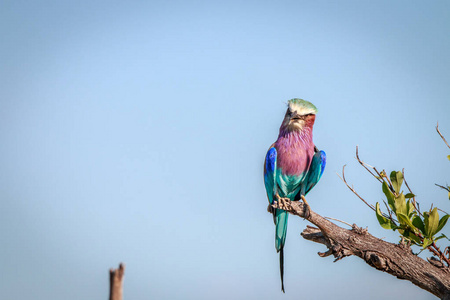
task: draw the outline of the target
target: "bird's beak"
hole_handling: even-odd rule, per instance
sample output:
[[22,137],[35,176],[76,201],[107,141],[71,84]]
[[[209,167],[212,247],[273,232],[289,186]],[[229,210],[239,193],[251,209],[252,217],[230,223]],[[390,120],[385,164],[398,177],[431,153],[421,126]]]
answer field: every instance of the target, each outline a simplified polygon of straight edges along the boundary
[[300,120],[304,119],[304,116],[301,115],[296,112],[291,116],[291,120]]

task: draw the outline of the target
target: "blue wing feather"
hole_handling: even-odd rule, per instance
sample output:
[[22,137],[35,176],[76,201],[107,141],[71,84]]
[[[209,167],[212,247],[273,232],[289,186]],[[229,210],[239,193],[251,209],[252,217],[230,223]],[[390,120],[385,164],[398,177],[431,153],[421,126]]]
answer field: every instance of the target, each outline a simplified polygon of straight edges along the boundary
[[273,197],[276,193],[276,181],[277,159],[277,151],[275,147],[272,147],[268,150],[265,161],[264,175],[264,179],[266,191],[268,199],[271,204],[273,203]]
[[304,190],[306,195],[316,184],[317,184],[321,177],[324,171],[326,163],[326,155],[324,151],[319,151],[317,152],[316,152],[312,159],[312,160],[305,183],[305,188]]
[[[269,202],[272,204],[274,200],[274,195],[279,195],[278,184],[278,180],[277,180],[279,176],[277,166],[277,151],[275,147],[271,147],[268,151],[265,159],[264,178],[266,191]],[[279,209],[275,209],[274,214],[274,222],[276,226],[275,236],[276,238],[276,248],[278,252],[284,247],[287,229],[288,212]]]

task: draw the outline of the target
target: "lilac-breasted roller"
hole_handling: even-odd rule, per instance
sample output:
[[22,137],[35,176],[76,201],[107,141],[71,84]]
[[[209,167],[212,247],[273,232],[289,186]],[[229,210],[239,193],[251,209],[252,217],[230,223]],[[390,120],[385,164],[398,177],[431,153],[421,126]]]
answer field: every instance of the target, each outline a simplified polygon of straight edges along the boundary
[[[288,101],[288,108],[280,128],[278,139],[271,146],[266,155],[264,167],[264,178],[265,186],[268,198],[270,204],[283,198],[287,198],[291,201],[305,200],[304,196],[315,186],[321,177],[325,167],[326,161],[326,155],[324,151],[319,151],[313,142],[313,137],[312,133],[317,109],[312,103],[301,99],[292,99]],[[284,293],[283,275],[284,271],[283,262],[284,258],[283,250],[285,243],[287,228],[288,214],[285,210],[279,209],[273,209],[269,204],[269,208],[273,215],[274,222],[276,226],[275,235],[275,245],[276,249],[280,254],[280,266],[281,288]]]

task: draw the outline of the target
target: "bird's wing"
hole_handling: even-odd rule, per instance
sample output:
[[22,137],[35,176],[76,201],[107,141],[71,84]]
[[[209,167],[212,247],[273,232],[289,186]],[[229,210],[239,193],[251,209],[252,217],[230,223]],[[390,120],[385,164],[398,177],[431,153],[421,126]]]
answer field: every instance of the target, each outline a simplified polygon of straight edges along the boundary
[[274,196],[277,192],[276,169],[277,171],[277,152],[276,148],[272,145],[270,149],[268,151],[265,159],[264,170],[264,181],[267,195],[270,205],[271,203],[272,205]]
[[312,159],[310,167],[304,184],[305,184],[305,194],[307,194],[317,183],[320,179],[323,173],[326,163],[326,155],[324,151],[320,151],[316,148],[317,150],[315,154]]
[[[264,170],[264,178],[266,191],[269,202],[272,204],[274,200],[274,195],[279,195],[278,187],[279,188],[277,177],[278,176],[277,172],[277,151],[273,144],[268,151],[266,156]],[[273,212],[274,222],[276,226],[276,248],[278,252],[284,247],[287,229],[288,213],[284,210],[279,209],[275,209]]]

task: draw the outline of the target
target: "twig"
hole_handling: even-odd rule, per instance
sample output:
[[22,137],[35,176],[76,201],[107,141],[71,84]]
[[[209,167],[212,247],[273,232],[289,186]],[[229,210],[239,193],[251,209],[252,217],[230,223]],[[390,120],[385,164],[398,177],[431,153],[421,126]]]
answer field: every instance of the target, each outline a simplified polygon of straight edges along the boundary
[[[383,177],[379,171],[378,173],[378,169],[377,171],[376,167],[373,167],[373,169],[377,174],[380,178],[379,181],[382,182],[383,182],[383,178],[382,180]],[[385,171],[383,171],[385,175],[386,177],[386,175]]]
[[445,187],[441,185],[437,184],[434,184],[437,186],[449,192],[450,192],[450,188],[449,187]]
[[439,247],[433,242],[427,249],[431,252],[441,260],[441,262],[444,261],[447,265],[449,268],[450,264],[450,260],[445,257],[444,253],[441,252]]
[[412,191],[407,182],[405,177],[404,168],[402,170],[403,178],[404,182],[410,193],[414,195],[412,203],[415,209],[419,214],[419,215],[423,217],[422,212],[421,214],[420,208],[418,204],[415,199],[415,195]]
[[337,174],[339,178],[343,181],[352,192],[359,198],[368,206],[374,211],[376,211],[375,207],[374,206],[370,204],[361,197],[347,182],[345,178],[345,174],[344,172],[345,168],[345,164],[343,167],[342,174],[342,178]]
[[351,227],[352,227],[352,225],[344,221],[337,219],[329,217],[323,217],[326,219],[337,221],[347,225]]
[[444,142],[447,146],[449,149],[450,147],[443,135],[441,133],[438,127],[440,125],[437,123],[436,129],[438,133]]
[[445,211],[439,208],[436,209],[448,215],[448,214],[450,214]]
[[385,201],[383,199],[383,203],[384,203],[389,214],[389,219],[394,222],[395,225],[394,217],[393,219],[392,215],[391,210]]
[[[358,146],[356,146],[356,158],[359,163],[374,177],[379,181],[382,182],[381,176],[375,168],[375,167],[369,165],[363,162],[359,157]],[[378,176],[377,176],[370,171],[371,170],[367,167],[365,166],[368,166],[374,170],[375,170]]]
[[406,186],[408,189],[410,193],[414,194],[410,188],[407,182],[405,177],[404,168],[402,169],[403,179],[404,181]]

